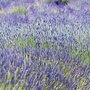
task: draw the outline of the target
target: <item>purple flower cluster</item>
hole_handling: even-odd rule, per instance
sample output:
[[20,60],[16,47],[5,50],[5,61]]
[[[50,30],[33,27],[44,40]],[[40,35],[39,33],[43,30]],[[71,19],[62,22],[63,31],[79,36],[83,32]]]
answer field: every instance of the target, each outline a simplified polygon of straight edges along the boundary
[[[11,85],[12,90],[17,84],[17,90],[21,85],[22,89],[20,90],[26,90],[30,89],[39,90],[43,90],[45,87],[45,90],[47,89],[52,90],[58,89],[69,90],[75,90],[81,86],[79,86],[80,84],[83,88],[87,88],[90,83],[89,82],[90,78],[89,80],[88,74],[89,74],[88,70],[88,66],[84,65],[81,61],[77,59],[77,56],[74,60],[74,61],[69,57],[68,52],[62,51],[62,52],[58,50],[58,51],[51,49],[39,49],[41,50],[36,49],[28,48],[24,51],[23,49],[17,48],[13,48],[9,49],[5,49],[1,50],[0,55],[0,84],[4,83],[5,84],[4,88],[8,86],[9,85]],[[67,58],[64,57],[68,56],[67,57]],[[84,82],[84,86],[83,84]],[[23,87],[22,85],[23,83]],[[83,81],[84,80],[86,81]]]
[[[83,2],[85,3],[77,3],[80,4],[78,5],[83,4],[79,7],[72,6],[69,2],[67,5],[63,6],[52,6],[52,4],[44,4],[41,10],[37,2],[35,2],[35,5],[27,6],[24,7],[29,11],[26,13],[22,13],[23,11],[22,9],[14,13],[9,13],[2,15],[0,15],[0,90],[90,90],[90,18],[89,3]],[[0,3],[0,8],[7,8],[9,4],[14,3],[21,3],[21,1],[15,0],[1,0]],[[32,0],[26,0],[22,1],[23,4],[30,5],[27,3],[33,3],[34,1]],[[52,8],[56,8],[55,12],[52,11]],[[21,12],[22,14],[18,13]],[[47,11],[49,10],[50,12]]]
[[[82,20],[82,24],[79,20],[79,22],[71,22],[65,19],[65,20],[61,18],[60,19],[60,15],[56,15],[52,16],[51,18],[47,16],[42,15],[37,17],[35,17],[37,18],[31,21],[29,21],[27,16],[26,15],[24,19],[21,15],[19,18],[19,15],[15,15],[17,17],[14,17],[14,15],[11,16],[5,16],[5,18],[1,18],[2,23],[0,25],[0,41],[1,39],[0,43],[0,47],[2,48],[8,44],[9,43],[14,43],[14,40],[18,38],[18,37],[22,37],[26,39],[27,38],[30,36],[31,36],[35,39],[36,37],[38,41],[37,44],[42,44],[45,39],[47,43],[50,44],[56,48],[60,49],[61,47],[64,48],[68,47],[69,48],[71,47],[76,49],[77,51],[79,48],[84,49],[88,51],[90,51],[90,39],[89,35],[90,33],[89,29],[90,25],[89,26],[89,21],[88,21],[83,22]],[[21,16],[22,20],[20,18]],[[57,16],[57,18],[55,17]],[[21,22],[23,23],[20,23]]]
[[0,9],[8,8],[11,4],[12,4],[25,3],[31,3],[29,4],[34,3],[35,0],[22,0],[24,1],[20,0],[0,0]]

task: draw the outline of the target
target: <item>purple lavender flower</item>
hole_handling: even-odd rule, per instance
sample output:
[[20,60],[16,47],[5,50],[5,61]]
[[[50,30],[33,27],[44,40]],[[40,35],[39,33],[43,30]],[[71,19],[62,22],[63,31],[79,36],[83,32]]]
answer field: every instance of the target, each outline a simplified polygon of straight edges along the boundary
[[[56,13],[53,12],[47,13],[47,10],[43,12],[37,9],[35,9],[36,6],[33,5],[34,1],[22,1],[22,2],[17,0],[11,1],[6,0],[8,2],[2,1],[0,2],[1,6],[0,8],[2,9],[7,8],[7,2],[9,4],[13,3],[17,4],[18,3],[22,3],[26,5],[29,5],[26,3],[31,3],[33,2],[32,6],[36,11],[35,12],[31,11],[31,14],[29,10],[28,9],[28,13],[22,14],[17,13],[9,14],[8,13],[4,15],[0,16],[0,68],[0,86],[1,90],[3,87],[12,89],[29,90],[33,89],[36,90],[43,90],[41,89],[50,90],[74,90],[89,87],[90,81],[89,83],[90,77],[89,79],[90,74],[89,73],[90,70],[89,65],[86,64],[89,63],[90,65],[89,59],[90,55],[89,54],[89,26],[90,28],[88,5],[90,4],[85,3],[85,4],[84,10],[81,10],[83,6],[84,2],[82,6],[82,7],[76,8],[72,7],[69,1],[67,5],[66,5],[58,7],[54,5],[60,12]],[[51,4],[43,4],[51,10]],[[35,16],[35,17],[31,19],[31,16]],[[18,40],[16,39],[21,38]],[[32,10],[34,9],[29,9]]]

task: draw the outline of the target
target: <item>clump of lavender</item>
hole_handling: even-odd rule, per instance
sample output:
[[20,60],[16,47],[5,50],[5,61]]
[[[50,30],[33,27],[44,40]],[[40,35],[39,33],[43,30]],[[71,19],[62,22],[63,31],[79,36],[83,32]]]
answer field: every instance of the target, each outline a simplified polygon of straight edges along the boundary
[[[64,7],[58,7],[59,13],[50,12],[41,12],[32,5],[33,7],[28,8],[28,14],[27,12],[22,9],[18,9],[17,8],[16,13],[10,13],[12,14],[7,13],[7,15],[0,16],[0,68],[0,90],[84,90],[89,90],[90,88],[90,55],[89,51],[90,47],[89,40],[90,42],[90,28],[89,30],[90,25],[89,18],[90,18],[89,13],[87,8],[83,7],[84,11],[82,9],[79,11],[72,8],[68,4]],[[45,4],[45,8],[47,6],[51,11],[51,6],[50,8],[48,3],[48,5]],[[67,0],[62,0],[59,2],[64,2],[64,4]],[[31,11],[32,9],[32,13],[29,13]]]
[[[37,49],[27,48],[25,52],[23,49],[17,48],[12,48],[10,49],[3,49],[0,53],[0,61],[1,59],[0,66],[1,66],[0,71],[0,86],[1,84],[0,88],[2,89],[6,89],[6,88],[10,90],[11,89],[18,89],[22,90],[35,89],[35,90],[40,89],[40,90],[47,89],[53,89],[53,90],[57,88],[58,89],[65,89],[69,90],[74,88],[80,88],[79,85],[84,88],[88,86],[84,86],[87,85],[89,85],[89,79],[87,75],[86,75],[88,71],[87,69],[88,67],[84,65],[82,65],[82,62],[76,58],[75,57],[74,61],[70,59],[69,55],[68,54],[67,56],[68,52],[62,51],[62,52],[58,50],[59,51],[55,51],[52,49]],[[67,58],[64,57],[68,56],[67,57]]]

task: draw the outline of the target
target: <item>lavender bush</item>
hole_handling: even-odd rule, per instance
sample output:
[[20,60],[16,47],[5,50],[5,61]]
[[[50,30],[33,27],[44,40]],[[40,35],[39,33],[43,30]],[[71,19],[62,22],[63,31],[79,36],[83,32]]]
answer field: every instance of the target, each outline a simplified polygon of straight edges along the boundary
[[[46,3],[45,0],[31,0],[33,1],[25,0],[22,1],[18,0],[5,0],[7,1],[2,0],[1,2],[0,0],[0,90],[90,90],[90,1],[80,0],[82,1],[76,1],[74,5],[73,4],[73,0],[64,0],[66,1],[60,0],[53,0],[49,2]],[[69,1],[65,4],[63,3],[67,1]]]

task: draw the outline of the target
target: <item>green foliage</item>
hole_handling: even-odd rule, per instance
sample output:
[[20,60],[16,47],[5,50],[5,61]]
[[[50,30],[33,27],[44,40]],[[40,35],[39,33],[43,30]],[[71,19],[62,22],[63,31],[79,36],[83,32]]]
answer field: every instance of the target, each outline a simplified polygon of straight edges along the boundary
[[46,40],[45,38],[44,41],[42,43],[42,47],[45,48],[50,48],[50,45]]
[[18,82],[13,88],[13,90],[17,90],[18,86]]
[[87,83],[86,84],[87,78],[88,77],[82,76],[78,78],[77,81],[78,82],[80,86],[84,87]]
[[15,73],[15,81],[18,79],[17,76],[18,73],[20,68],[18,67],[17,66]]
[[45,86],[45,88],[44,86],[42,90],[48,90],[48,86]]
[[5,88],[5,90],[11,90],[10,84],[9,86],[8,84]]
[[66,64],[64,63],[66,62],[60,61],[57,65],[62,71],[62,72],[66,78],[67,78],[71,79],[72,77],[72,73],[69,66]]
[[6,49],[8,47],[9,48],[13,46],[18,46],[20,48],[24,48],[24,50],[27,46],[31,46],[35,48],[36,47],[36,43],[34,39],[35,38],[29,37],[27,38],[19,37],[17,38],[11,42],[5,45]]
[[26,48],[27,44],[25,39],[23,38],[17,38],[14,42],[16,45],[17,46],[21,48]]
[[19,86],[18,90],[23,90],[25,85],[25,83],[23,83]]
[[8,71],[8,75],[7,79],[10,80],[11,80],[11,74],[9,70]]
[[62,82],[56,81],[55,81],[53,85],[53,90],[65,90],[66,88],[66,84],[65,86]]
[[22,14],[26,14],[27,12],[27,10],[23,7],[19,7],[15,9],[14,13]]
[[36,42],[34,39],[35,38],[32,38],[31,36],[29,37],[25,39],[26,38],[20,38],[22,37],[17,38],[14,42],[17,44],[15,45],[21,48],[25,48],[24,49],[28,46],[35,48],[37,47]]
[[80,55],[80,59],[84,61],[86,63],[90,65],[90,52],[83,52],[81,56]]
[[0,86],[0,90],[4,90],[4,88],[5,84],[3,82]]
[[35,49],[37,47],[36,42],[34,39],[35,38],[29,37],[25,40],[27,41],[27,45],[30,46],[34,47]]
[[68,3],[68,0],[43,0],[47,3],[55,3],[53,2],[58,1],[59,3],[66,4]]
[[[12,46],[16,46],[20,48],[26,49],[26,47],[28,47],[39,48],[38,43],[37,45],[38,41],[38,38],[34,38],[31,36],[30,36],[26,38],[20,37],[17,38],[11,42],[5,45],[5,48],[11,48]],[[48,43],[45,38],[40,45],[41,47],[46,48],[51,48],[52,47],[51,43]]]
[[26,61],[27,63],[29,59],[28,55],[26,55],[24,60],[24,64],[26,64]]
[[43,0],[47,3],[49,3],[54,2],[54,0]]
[[72,74],[70,69],[68,67],[64,67],[66,68],[62,68],[64,69],[62,70],[64,75],[65,75],[66,78],[70,78],[71,79],[72,78]]
[[0,15],[3,15],[4,13],[4,11],[0,9]]
[[59,0],[61,3],[66,4],[68,3],[68,0]]
[[2,83],[0,86],[0,90],[11,90],[11,85],[9,84]]
[[72,58],[78,57],[78,58],[87,64],[90,65],[90,52],[84,51],[80,49],[79,49],[76,51],[73,49],[71,53]]

